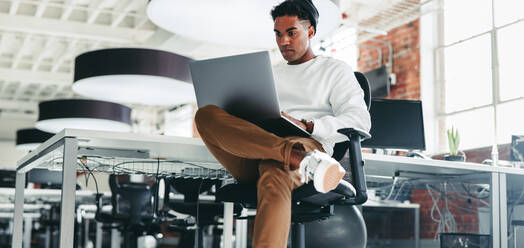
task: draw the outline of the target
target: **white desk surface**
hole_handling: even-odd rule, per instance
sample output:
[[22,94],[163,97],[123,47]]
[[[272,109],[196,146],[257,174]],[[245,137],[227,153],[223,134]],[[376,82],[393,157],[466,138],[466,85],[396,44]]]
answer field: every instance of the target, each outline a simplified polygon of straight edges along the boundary
[[368,153],[363,153],[363,158],[365,162],[365,173],[368,175],[382,176],[391,177],[395,175],[395,172],[401,171],[401,174],[414,174],[419,173],[423,175],[431,176],[433,174],[454,176],[459,175],[471,175],[483,173],[497,172],[499,168],[475,163],[459,162],[455,162],[440,160],[436,160],[408,157],[372,154]]
[[36,157],[44,150],[65,137],[73,137],[77,139],[79,147],[103,148],[129,150],[147,150],[152,158],[158,158],[156,157],[175,159],[193,162],[218,163],[204,145],[201,139],[195,138],[180,137],[157,135],[149,135],[129,133],[99,131],[70,129],[66,129],[58,133],[41,145],[35,150],[31,152],[21,159],[17,164],[18,167],[34,157]]
[[[151,158],[159,157],[173,159],[190,162],[197,162],[208,163],[213,168],[219,168],[221,167],[199,138],[178,137],[170,136],[98,131],[70,129],[65,129],[51,138],[32,152],[28,154],[18,162],[18,167],[22,166],[27,161],[38,156],[44,150],[65,137],[74,137],[79,141],[78,146],[83,147],[101,148],[148,151]],[[421,173],[445,175],[453,175],[474,174],[496,172],[501,172],[512,174],[524,175],[524,169],[499,167],[496,167],[474,163],[444,161],[442,160],[430,160],[418,158],[372,154],[368,153],[363,153],[366,174],[373,175],[391,177],[398,171],[407,171],[417,173]]]
[[363,206],[368,207],[376,207],[395,208],[420,208],[420,205],[415,203],[403,203],[396,201],[383,201],[367,200],[363,205]]

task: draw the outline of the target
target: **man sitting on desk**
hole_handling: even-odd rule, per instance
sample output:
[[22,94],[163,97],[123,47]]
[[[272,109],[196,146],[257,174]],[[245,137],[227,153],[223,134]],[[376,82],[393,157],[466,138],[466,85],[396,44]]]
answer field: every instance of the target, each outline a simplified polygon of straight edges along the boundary
[[287,64],[275,66],[273,71],[281,108],[285,111],[284,115],[309,132],[312,138],[296,137],[279,137],[249,122],[231,115],[216,106],[210,105],[200,108],[195,115],[196,126],[205,144],[218,161],[241,183],[253,184],[257,182],[258,202],[253,241],[253,247],[286,247],[291,219],[291,192],[301,186],[308,180],[313,180],[315,189],[320,192],[328,192],[336,187],[345,174],[345,170],[331,156],[335,143],[348,139],[336,131],[342,128],[354,128],[366,131],[370,129],[370,118],[364,100],[364,94],[350,67],[343,62],[332,58],[314,55],[311,46],[311,40],[315,34],[318,17],[318,11],[310,0],[287,0],[274,8],[271,12],[277,44]]

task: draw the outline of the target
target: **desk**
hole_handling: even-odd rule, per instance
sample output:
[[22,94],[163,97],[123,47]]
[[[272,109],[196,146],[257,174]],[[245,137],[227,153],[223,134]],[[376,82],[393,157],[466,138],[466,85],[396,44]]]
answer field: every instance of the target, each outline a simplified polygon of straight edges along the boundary
[[[60,247],[73,247],[73,231],[70,227],[74,225],[76,171],[85,169],[78,162],[78,157],[87,156],[86,165],[95,171],[113,173],[138,173],[154,175],[157,171],[161,174],[175,176],[204,177],[231,179],[231,177],[214,158],[200,139],[152,135],[67,129],[54,136],[18,162],[17,169],[13,247],[20,248],[22,243],[22,217],[24,197],[25,173],[34,168],[45,168],[61,170],[63,174],[61,198]],[[499,235],[507,232],[506,175],[524,175],[524,170],[488,166],[480,164],[390,156],[364,153],[366,175],[390,178],[397,173],[404,177],[425,175],[429,177],[436,174],[440,176],[489,184],[491,191],[491,208],[491,230],[494,248],[507,246],[507,235]],[[232,205],[226,205],[224,215],[224,247],[231,247]]]
[[[61,170],[63,181],[60,196],[61,211],[60,230],[60,247],[65,248],[73,247],[74,231],[72,227],[74,223],[76,187],[76,172],[84,170],[86,165],[93,171],[113,173],[129,173],[160,174],[176,176],[202,177],[227,179],[231,177],[208,151],[200,139],[163,136],[155,135],[142,135],[127,133],[66,129],[55,135],[19,161],[17,167],[15,198],[15,212],[12,247],[20,248],[22,244],[22,217],[24,197],[25,173],[34,168],[45,168],[55,170]],[[231,217],[224,218],[227,220],[232,218],[232,206],[226,206],[227,212]],[[85,164],[81,164],[78,158],[86,156]],[[226,227],[232,229],[232,222]]]

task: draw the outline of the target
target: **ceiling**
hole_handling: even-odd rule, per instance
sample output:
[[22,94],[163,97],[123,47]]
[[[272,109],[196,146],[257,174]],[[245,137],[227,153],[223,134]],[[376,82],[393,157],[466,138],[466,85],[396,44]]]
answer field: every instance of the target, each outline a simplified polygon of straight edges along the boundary
[[[194,41],[168,32],[158,28],[149,21],[145,13],[148,0],[0,0],[0,140],[14,140],[17,128],[32,127],[37,117],[37,105],[40,101],[52,99],[77,97],[71,90],[74,60],[78,54],[95,49],[114,47],[144,47],[164,49],[197,59],[221,56],[250,51],[245,49]],[[357,28],[359,41],[369,39],[381,32],[385,31],[420,17],[420,6],[432,1],[404,0],[333,0],[348,15],[338,32],[348,28]],[[274,51],[272,55],[279,56],[278,52]]]

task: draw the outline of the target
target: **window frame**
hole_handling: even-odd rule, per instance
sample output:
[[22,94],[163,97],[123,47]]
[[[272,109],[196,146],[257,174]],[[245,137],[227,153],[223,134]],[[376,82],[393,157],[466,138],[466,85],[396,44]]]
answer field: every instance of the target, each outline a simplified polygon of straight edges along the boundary
[[[491,29],[471,36],[467,38],[445,44],[444,40],[444,0],[438,0],[440,10],[437,15],[437,23],[438,27],[436,31],[437,39],[437,44],[434,49],[435,61],[435,82],[437,91],[436,98],[437,113],[436,114],[436,124],[438,128],[438,144],[437,151],[442,152],[446,151],[447,143],[445,124],[447,118],[451,116],[474,111],[480,109],[493,108],[493,124],[494,130],[486,130],[493,132],[493,146],[498,145],[497,136],[498,130],[497,121],[499,117],[497,109],[500,105],[516,101],[524,100],[524,96],[505,100],[501,100],[500,93],[500,73],[499,60],[498,41],[499,43],[498,34],[499,30],[519,23],[524,22],[524,17],[499,26],[496,25],[495,0],[491,0]],[[445,94],[445,59],[444,50],[449,47],[466,42],[479,37],[483,35],[489,35],[491,42],[490,53],[491,51],[491,61],[492,77],[491,81],[492,91],[492,103],[479,106],[468,108],[446,113],[445,108],[446,95]]]

